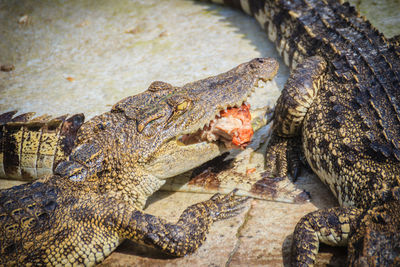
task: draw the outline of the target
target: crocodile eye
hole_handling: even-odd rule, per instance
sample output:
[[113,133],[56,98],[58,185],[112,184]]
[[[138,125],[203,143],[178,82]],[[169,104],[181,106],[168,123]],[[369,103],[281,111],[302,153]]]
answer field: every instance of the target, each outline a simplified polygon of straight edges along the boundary
[[179,111],[185,111],[188,107],[190,105],[190,101],[186,100],[177,105],[176,110]]

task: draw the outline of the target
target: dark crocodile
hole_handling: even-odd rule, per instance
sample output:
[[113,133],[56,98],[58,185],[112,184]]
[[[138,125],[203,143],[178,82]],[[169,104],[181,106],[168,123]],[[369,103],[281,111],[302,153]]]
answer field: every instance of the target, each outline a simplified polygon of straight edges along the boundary
[[[164,184],[167,178],[195,167],[221,154],[226,148],[223,142],[204,142],[185,145],[177,141],[180,136],[195,133],[213,120],[227,107],[240,106],[258,85],[259,81],[269,80],[276,74],[278,66],[276,60],[259,58],[241,65],[223,74],[178,87],[162,82],[153,82],[145,92],[122,100],[113,106],[112,110],[93,118],[79,127],[71,153],[66,160],[61,161],[54,170],[55,174],[31,183],[0,191],[0,265],[66,265],[79,264],[92,265],[101,261],[108,255],[126,238],[158,249],[175,256],[183,256],[196,250],[205,240],[207,231],[213,222],[237,214],[247,198],[234,196],[234,191],[226,196],[214,195],[210,200],[188,207],[182,214],[177,223],[171,223],[141,211],[147,198]],[[60,120],[54,125],[60,125]]]
[[[400,183],[400,55],[399,38],[388,39],[376,29],[349,4],[333,0],[305,0],[237,1],[219,1],[241,9],[255,17],[268,34],[292,72],[277,103],[274,116],[273,131],[267,154],[267,172],[269,176],[285,176],[289,173],[297,173],[298,168],[292,166],[288,161],[294,154],[303,153],[308,163],[321,180],[326,184],[337,198],[341,207],[317,211],[307,215],[299,222],[294,233],[292,264],[298,266],[313,265],[321,242],[333,245],[349,245],[349,263],[366,262],[364,258],[359,261],[356,259],[361,253],[353,236],[359,235],[363,230],[353,227],[371,221],[371,216],[378,215],[377,209],[388,209],[382,213],[398,210],[398,200],[385,205],[386,196]],[[383,262],[394,265],[399,260],[397,235],[388,241],[392,246],[386,246],[386,254],[382,253],[377,256]],[[365,228],[363,234],[369,240],[364,244],[371,247],[374,242],[384,242],[384,234],[379,227],[373,227],[375,234]],[[388,220],[393,229],[398,229],[398,220]]]

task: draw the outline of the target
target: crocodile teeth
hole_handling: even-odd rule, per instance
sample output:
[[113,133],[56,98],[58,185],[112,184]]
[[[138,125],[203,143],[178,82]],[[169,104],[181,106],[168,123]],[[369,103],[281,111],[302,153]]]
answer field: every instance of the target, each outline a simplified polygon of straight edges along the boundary
[[210,142],[220,141],[224,143],[226,148],[239,148],[244,149],[249,143],[254,132],[251,124],[250,105],[245,105],[243,101],[242,106],[225,109],[228,111],[221,111],[219,115],[214,117],[216,118],[205,124],[203,128],[191,134],[186,134],[179,137],[177,141],[178,145],[190,145],[205,141]]
[[258,82],[258,83],[257,87],[260,88],[265,87],[266,83],[266,82],[260,79]]

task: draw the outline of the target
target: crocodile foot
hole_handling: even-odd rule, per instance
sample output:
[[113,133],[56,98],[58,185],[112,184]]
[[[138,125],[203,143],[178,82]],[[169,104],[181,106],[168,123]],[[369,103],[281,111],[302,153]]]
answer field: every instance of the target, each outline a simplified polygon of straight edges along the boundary
[[301,147],[300,138],[289,138],[279,137],[278,135],[272,134],[271,138],[268,145],[265,160],[266,158],[266,166],[264,176],[267,177],[291,177],[294,182],[299,176],[304,165],[301,160]]
[[271,198],[276,201],[289,202],[305,202],[310,199],[310,195],[303,190],[296,188],[294,183],[300,174],[302,169],[304,166],[301,159],[301,153],[300,138],[289,138],[279,137],[278,135],[272,134],[271,138],[268,143],[265,155],[265,163],[266,161],[265,171],[260,174],[262,178],[253,185],[251,192],[258,195],[261,198]]
[[248,197],[239,197],[235,195],[239,189],[235,189],[227,195],[222,195],[218,193],[214,194],[210,199],[210,200],[205,203],[210,214],[214,221],[220,220],[228,218],[235,216],[241,212],[244,207],[244,203],[250,198]]

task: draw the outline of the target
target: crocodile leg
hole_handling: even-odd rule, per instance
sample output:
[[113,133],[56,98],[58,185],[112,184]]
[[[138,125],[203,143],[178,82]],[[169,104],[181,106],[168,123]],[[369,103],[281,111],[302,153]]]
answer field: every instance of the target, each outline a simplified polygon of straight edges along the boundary
[[[290,172],[293,176],[297,176],[299,163],[298,156],[300,153],[300,134],[303,119],[308,109],[311,105],[318,92],[322,75],[326,67],[326,62],[320,57],[315,56],[305,59],[292,73],[287,82],[277,102],[274,114],[274,121],[271,138],[267,149],[266,160],[266,176],[273,177],[286,177]],[[293,163],[289,166],[289,162]]]
[[131,216],[126,216],[126,211],[122,213],[123,218],[129,218],[121,221],[120,227],[118,228],[119,236],[124,238],[143,243],[146,245],[154,247],[166,253],[176,256],[183,256],[192,253],[205,241],[207,232],[212,223],[219,220],[231,217],[240,212],[247,197],[238,197],[234,196],[235,190],[225,196],[216,194],[207,201],[201,202],[188,207],[182,214],[176,224],[169,223],[164,220],[137,210],[128,211]]
[[318,252],[320,242],[324,243],[331,246],[346,246],[348,242],[349,234],[354,231],[357,218],[361,215],[362,210],[352,207],[336,207],[334,208],[317,210],[306,215],[300,220],[296,226],[293,236],[292,251],[292,266],[313,266]]

